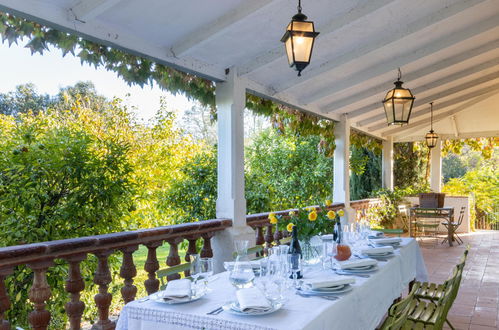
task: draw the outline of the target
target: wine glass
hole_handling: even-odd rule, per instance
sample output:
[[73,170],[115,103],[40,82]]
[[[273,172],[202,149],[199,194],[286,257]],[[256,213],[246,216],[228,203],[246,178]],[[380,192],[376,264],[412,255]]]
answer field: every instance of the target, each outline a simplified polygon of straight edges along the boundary
[[203,279],[204,291],[206,291],[208,287],[208,278],[212,276],[213,274],[213,259],[211,258],[202,258],[200,259],[199,260],[199,268],[200,272],[199,274],[202,279]]

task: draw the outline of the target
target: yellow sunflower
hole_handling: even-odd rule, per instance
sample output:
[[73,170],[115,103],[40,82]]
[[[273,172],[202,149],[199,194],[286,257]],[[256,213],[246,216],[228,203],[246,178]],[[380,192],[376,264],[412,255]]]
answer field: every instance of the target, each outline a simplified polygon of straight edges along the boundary
[[308,217],[309,221],[313,221],[317,220],[317,215],[316,211],[313,211],[309,213]]
[[327,213],[327,217],[332,220],[333,219],[337,218],[336,217],[336,213],[332,210],[331,210]]
[[289,223],[286,228],[287,231],[290,232],[291,232],[294,226],[294,225],[293,223]]

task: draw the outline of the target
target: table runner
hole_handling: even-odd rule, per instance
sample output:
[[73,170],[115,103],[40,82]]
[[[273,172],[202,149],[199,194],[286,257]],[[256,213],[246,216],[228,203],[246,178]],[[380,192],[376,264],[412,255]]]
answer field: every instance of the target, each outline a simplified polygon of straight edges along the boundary
[[[214,290],[199,300],[191,303],[178,305],[167,305],[149,300],[144,302],[134,301],[129,303],[123,308],[117,324],[116,330],[134,330],[163,329],[176,330],[195,329],[218,330],[272,330],[276,329],[295,330],[339,329],[343,330],[374,329],[380,322],[393,301],[407,288],[408,283],[415,278],[420,281],[427,281],[427,273],[418,244],[411,238],[403,238],[400,249],[396,250],[396,256],[388,261],[379,263],[379,270],[368,278],[357,277],[352,291],[336,301],[330,301],[315,297],[305,298],[291,293],[282,309],[272,314],[260,316],[239,316],[224,312],[218,315],[205,315],[210,311],[235,298],[235,290],[229,282],[227,272],[218,274],[218,278],[209,285]],[[318,278],[332,272],[310,267],[304,275],[305,278]]]

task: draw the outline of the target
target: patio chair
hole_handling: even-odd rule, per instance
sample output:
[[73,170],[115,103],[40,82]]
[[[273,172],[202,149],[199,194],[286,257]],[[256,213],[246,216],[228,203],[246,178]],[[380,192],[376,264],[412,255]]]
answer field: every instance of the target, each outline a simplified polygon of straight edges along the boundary
[[423,219],[425,220],[421,220],[415,221],[416,232],[415,236],[420,238],[420,242],[422,242],[422,238],[425,237],[430,237],[435,239],[437,245],[438,241],[438,236],[439,232],[438,230],[440,223],[440,221],[436,219]]
[[[461,225],[464,218],[466,208],[467,207],[463,206],[460,211],[459,217],[457,222],[451,222],[450,224],[447,222],[442,222],[442,226],[443,225],[448,229],[449,224],[451,227],[452,233],[452,237],[459,245],[463,243],[463,241],[458,235],[456,231],[459,226]],[[447,236],[442,242],[442,244],[448,240]]]
[[409,215],[407,206],[402,204],[398,206],[398,213],[402,223],[403,229],[409,231],[410,222],[409,221]]
[[414,289],[407,297],[396,303],[391,306],[389,310],[388,317],[384,321],[382,325],[377,329],[381,330],[398,330],[403,328],[407,321],[410,311],[416,307],[417,302],[414,297]]

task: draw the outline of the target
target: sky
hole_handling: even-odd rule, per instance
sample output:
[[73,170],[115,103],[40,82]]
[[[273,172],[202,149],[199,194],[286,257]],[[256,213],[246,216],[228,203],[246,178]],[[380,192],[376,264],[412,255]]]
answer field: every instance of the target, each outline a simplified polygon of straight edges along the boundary
[[57,93],[61,87],[72,85],[79,81],[92,81],[98,93],[103,95],[110,99],[118,97],[124,100],[124,104],[130,107],[134,107],[138,118],[146,120],[154,116],[160,105],[160,97],[164,96],[169,109],[175,110],[181,115],[185,110],[190,108],[193,104],[181,95],[174,96],[156,86],[146,86],[142,88],[138,86],[129,86],[114,73],[101,68],[96,69],[86,64],[82,65],[78,59],[69,53],[63,58],[60,50],[56,49],[45,52],[41,55],[37,53],[32,56],[29,49],[25,48],[22,44],[9,46],[6,42],[0,45],[0,93],[6,93],[14,90],[18,84],[33,83],[36,87],[38,92],[53,95]]

